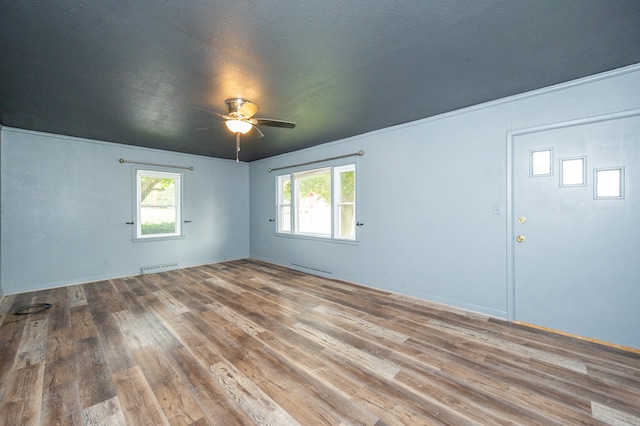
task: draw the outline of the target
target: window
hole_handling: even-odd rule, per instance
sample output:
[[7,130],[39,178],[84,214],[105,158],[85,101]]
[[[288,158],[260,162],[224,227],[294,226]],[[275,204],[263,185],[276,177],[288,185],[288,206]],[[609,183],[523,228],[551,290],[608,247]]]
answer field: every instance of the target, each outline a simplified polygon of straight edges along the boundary
[[546,176],[550,176],[553,174],[552,167],[552,148],[541,150],[535,150],[530,152],[530,177]]
[[326,168],[310,171],[297,173],[293,175],[294,183],[294,216],[295,233],[300,234],[312,235],[326,237],[331,237],[331,168]]
[[334,168],[337,176],[334,183],[335,191],[337,199],[335,203],[336,207],[335,215],[337,219],[337,238],[342,238],[351,239],[355,238],[355,168],[352,164],[348,166]]
[[277,233],[349,240],[355,240],[355,219],[356,209],[355,164],[315,169],[277,176]]
[[136,238],[143,239],[181,236],[181,188],[182,174],[138,169],[136,173],[136,203],[137,207]]
[[624,167],[617,167],[619,168],[595,169],[594,172],[594,199],[616,199],[624,198]]
[[560,187],[579,186],[586,186],[586,169],[585,165],[586,161],[586,157],[578,157],[580,158],[562,159],[560,161]]

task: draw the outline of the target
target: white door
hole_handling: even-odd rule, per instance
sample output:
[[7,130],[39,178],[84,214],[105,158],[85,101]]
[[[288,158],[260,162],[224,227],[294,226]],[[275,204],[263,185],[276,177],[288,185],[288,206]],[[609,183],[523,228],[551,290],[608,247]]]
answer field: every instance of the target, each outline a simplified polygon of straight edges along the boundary
[[640,174],[640,115],[627,115],[538,130],[512,135],[513,221],[513,284],[510,311],[514,320],[628,347],[640,349]]

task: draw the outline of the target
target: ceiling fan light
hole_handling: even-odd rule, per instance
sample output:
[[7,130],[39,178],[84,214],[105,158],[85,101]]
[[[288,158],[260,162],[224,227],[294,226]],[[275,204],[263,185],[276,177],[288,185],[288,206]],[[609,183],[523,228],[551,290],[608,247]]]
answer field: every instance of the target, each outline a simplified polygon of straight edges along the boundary
[[252,124],[246,121],[234,119],[235,120],[229,120],[225,121],[227,128],[231,131],[235,133],[245,134],[251,130]]

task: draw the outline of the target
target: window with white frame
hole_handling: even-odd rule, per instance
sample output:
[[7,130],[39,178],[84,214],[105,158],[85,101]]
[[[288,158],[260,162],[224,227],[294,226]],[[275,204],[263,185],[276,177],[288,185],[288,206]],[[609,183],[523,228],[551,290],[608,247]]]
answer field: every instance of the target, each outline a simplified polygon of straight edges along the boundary
[[136,229],[136,239],[146,239],[181,236],[181,190],[182,174],[160,171],[137,169],[136,174],[136,208],[137,212]]
[[297,235],[348,240],[355,240],[356,191],[355,180],[355,163],[343,166],[327,167],[284,174],[277,176],[277,233]]

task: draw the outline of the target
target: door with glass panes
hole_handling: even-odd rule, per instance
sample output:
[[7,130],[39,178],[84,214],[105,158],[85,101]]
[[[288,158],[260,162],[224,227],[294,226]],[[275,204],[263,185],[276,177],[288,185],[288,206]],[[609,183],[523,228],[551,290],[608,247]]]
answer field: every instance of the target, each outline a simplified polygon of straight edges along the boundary
[[512,135],[513,218],[513,279],[512,316],[518,321],[627,347],[640,348],[640,204],[638,200],[640,185],[640,117],[639,113],[601,118]]

